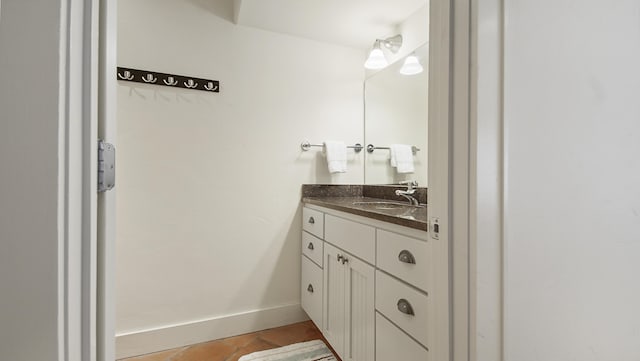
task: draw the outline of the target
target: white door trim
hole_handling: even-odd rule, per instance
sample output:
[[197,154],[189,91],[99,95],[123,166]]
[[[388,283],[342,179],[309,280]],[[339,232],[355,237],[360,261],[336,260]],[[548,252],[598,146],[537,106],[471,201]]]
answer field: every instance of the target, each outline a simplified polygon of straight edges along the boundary
[[62,314],[64,319],[60,337],[64,345],[63,360],[76,361],[95,361],[95,331],[96,279],[95,269],[96,239],[95,235],[96,183],[95,163],[96,151],[90,144],[96,133],[97,81],[95,69],[94,38],[97,33],[95,14],[97,1],[68,0],[61,2],[61,60],[60,77],[61,119],[60,150],[64,157],[60,167],[62,190],[59,201],[63,209],[63,226],[64,240],[62,269],[64,281]]
[[435,355],[436,360],[470,361],[472,337],[470,331],[471,314],[470,263],[470,175],[470,118],[471,20],[471,0],[440,0],[431,2],[430,19],[429,148],[429,218],[438,217],[440,224],[440,241],[449,243],[449,260],[450,288],[448,303],[450,308],[447,318],[448,330],[444,326],[444,320],[438,320],[439,334],[447,335],[450,347],[448,354]]
[[[446,243],[442,248],[448,250],[446,261],[449,277],[452,273],[451,268],[452,263],[450,233],[450,166],[449,162],[450,144],[450,96],[451,82],[450,17],[452,13],[450,0],[431,1],[430,6],[429,74],[428,145],[428,201],[429,207],[428,214],[431,220],[438,217],[440,229],[438,242]],[[450,306],[443,312],[438,312],[436,323],[438,331],[435,336],[435,344],[440,346],[433,351],[439,352],[432,357],[436,360],[452,360],[453,329],[452,324],[454,309]],[[449,278],[447,285],[435,285],[436,289],[449,290],[448,294],[434,295],[440,298],[435,304],[444,305],[451,305],[452,295],[451,289],[452,283]],[[433,237],[433,228],[428,234]]]
[[[116,239],[115,232],[115,203],[117,187],[117,183],[115,189],[99,194],[97,206],[97,322],[97,361],[112,361],[116,359],[115,348],[115,243]],[[95,42],[99,45],[98,55],[99,61],[98,117],[97,134],[98,138],[117,146],[116,142],[117,82],[115,77],[117,66],[117,0],[99,0],[99,41]]]
[[469,361],[471,357],[470,352],[470,299],[472,292],[469,288],[470,282],[470,221],[469,217],[470,187],[469,177],[470,171],[470,77],[471,60],[470,55],[471,40],[470,38],[471,4],[470,0],[455,0],[453,8],[453,32],[452,37],[453,43],[452,70],[453,80],[451,130],[452,134],[451,169],[451,184],[452,220],[451,224],[453,291],[453,361]]
[[[105,306],[113,308],[113,290],[104,293],[102,265],[99,258],[102,254],[104,238],[99,238],[97,179],[97,150],[99,110],[113,105],[103,103],[102,98],[105,87],[115,86],[111,83],[102,81],[99,70],[115,63],[115,46],[112,52],[104,52],[101,48],[104,29],[108,30],[110,38],[115,38],[115,1],[105,0],[67,0],[61,2],[61,50],[60,85],[61,103],[60,152],[63,156],[60,162],[61,189],[59,196],[61,211],[61,239],[65,240],[61,251],[61,275],[64,285],[61,290],[59,339],[61,345],[60,360],[71,361],[114,361],[114,317],[113,312],[107,317],[101,317]],[[109,26],[105,25],[106,14],[109,14]],[[114,255],[107,253],[112,263]],[[114,59],[105,63],[104,58]],[[111,248],[114,242],[108,242]]]

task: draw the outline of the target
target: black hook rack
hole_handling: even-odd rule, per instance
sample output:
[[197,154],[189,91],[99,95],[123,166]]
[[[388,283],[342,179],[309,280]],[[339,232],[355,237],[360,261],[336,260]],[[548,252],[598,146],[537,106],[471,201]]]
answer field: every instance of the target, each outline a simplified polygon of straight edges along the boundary
[[118,67],[117,70],[117,80],[142,83],[178,88],[197,90],[218,93],[220,92],[220,86],[219,81],[215,80],[178,75],[130,68]]

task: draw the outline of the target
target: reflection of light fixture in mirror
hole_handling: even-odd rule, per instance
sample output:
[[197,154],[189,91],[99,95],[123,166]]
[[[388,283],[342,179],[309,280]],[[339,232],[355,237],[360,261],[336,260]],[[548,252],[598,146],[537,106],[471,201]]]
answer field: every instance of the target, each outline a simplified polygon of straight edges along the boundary
[[372,49],[364,65],[368,69],[381,69],[387,66],[388,62],[385,57],[381,49],[381,45],[388,49],[393,53],[397,53],[402,44],[402,35],[397,35],[383,40],[379,39],[376,40]]
[[413,75],[421,73],[423,70],[423,68],[415,54],[411,54],[406,58],[402,67],[399,72],[404,75]]

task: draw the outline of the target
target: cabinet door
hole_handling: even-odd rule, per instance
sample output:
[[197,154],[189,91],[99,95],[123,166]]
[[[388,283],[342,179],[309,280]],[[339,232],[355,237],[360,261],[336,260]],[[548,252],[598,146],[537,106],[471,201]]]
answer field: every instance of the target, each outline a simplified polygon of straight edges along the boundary
[[324,289],[323,316],[324,320],[323,325],[323,334],[337,353],[343,360],[346,321],[345,323],[345,292],[346,272],[347,268],[338,259],[342,259],[344,252],[329,244],[325,244],[324,251]]
[[375,306],[374,302],[375,272],[374,268],[350,255],[346,254],[347,260],[345,264],[346,268],[345,297],[345,319],[347,323],[345,329],[345,333],[344,356],[341,358],[346,361],[373,361],[375,350]]

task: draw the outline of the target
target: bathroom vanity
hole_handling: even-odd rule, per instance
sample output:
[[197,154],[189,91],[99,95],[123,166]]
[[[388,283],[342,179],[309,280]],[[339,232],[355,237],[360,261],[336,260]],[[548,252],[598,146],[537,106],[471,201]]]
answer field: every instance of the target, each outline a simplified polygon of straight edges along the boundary
[[448,245],[429,236],[426,205],[416,207],[395,199],[375,198],[357,186],[340,190],[341,185],[318,192],[303,188],[301,301],[303,308],[341,358],[355,361],[440,360],[442,355],[448,355],[449,340],[448,335],[449,312],[448,303]]

